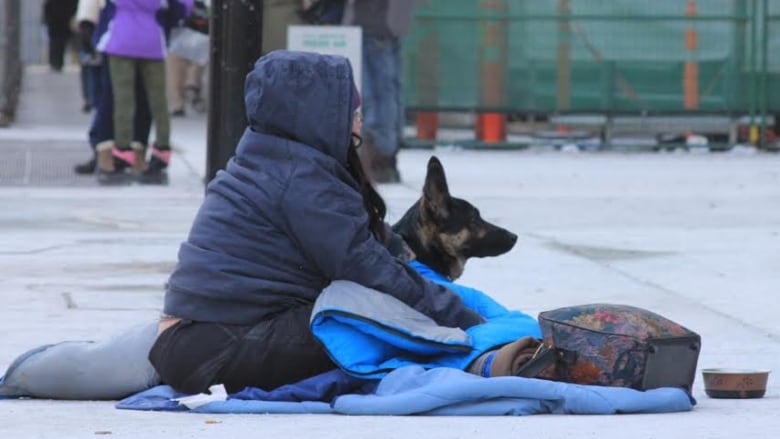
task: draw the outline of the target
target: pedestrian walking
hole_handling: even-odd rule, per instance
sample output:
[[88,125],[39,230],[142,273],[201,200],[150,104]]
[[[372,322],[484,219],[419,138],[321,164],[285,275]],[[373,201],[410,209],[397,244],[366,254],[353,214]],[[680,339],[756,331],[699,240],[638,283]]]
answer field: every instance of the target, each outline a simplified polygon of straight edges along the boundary
[[44,3],[43,14],[44,22],[47,28],[48,42],[48,60],[51,70],[57,72],[61,72],[64,66],[66,49],[70,41],[73,34],[72,29],[72,20],[76,12],[78,0],[46,0]]
[[[208,57],[209,10],[210,2],[206,1],[196,0],[191,11],[181,27],[173,30],[171,36],[171,49],[167,59],[167,63],[172,103],[171,116],[180,117],[186,116],[186,111],[188,104],[197,112],[201,113],[206,110],[205,101],[203,97],[203,77]],[[189,43],[181,45],[195,53],[179,53],[174,50],[174,39],[184,39]],[[200,59],[200,53],[205,53],[205,63]]]

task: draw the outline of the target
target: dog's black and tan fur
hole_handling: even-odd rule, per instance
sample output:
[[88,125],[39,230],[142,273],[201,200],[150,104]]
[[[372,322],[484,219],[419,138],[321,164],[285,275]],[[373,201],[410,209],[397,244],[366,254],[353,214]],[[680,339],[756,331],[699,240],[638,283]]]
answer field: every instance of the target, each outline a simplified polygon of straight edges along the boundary
[[443,167],[440,161],[434,156],[429,160],[422,196],[392,228],[394,232],[402,236],[409,247],[414,251],[417,259],[453,281],[462,275],[467,258],[496,256],[506,253],[513,247],[517,240],[517,235],[484,220],[476,207],[464,200],[450,195]]

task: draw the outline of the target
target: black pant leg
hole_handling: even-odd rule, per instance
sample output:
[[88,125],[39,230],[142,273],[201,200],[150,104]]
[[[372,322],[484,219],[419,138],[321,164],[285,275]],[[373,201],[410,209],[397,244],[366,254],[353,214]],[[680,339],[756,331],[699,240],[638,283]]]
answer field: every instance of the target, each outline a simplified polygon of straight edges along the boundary
[[238,391],[248,386],[269,390],[307,378],[337,368],[321,345],[312,335],[309,325],[309,320],[313,305],[310,304],[287,310],[256,325],[244,335],[238,348],[221,378],[229,392]]
[[313,336],[308,325],[313,304],[287,310],[254,325],[229,325],[183,320],[160,334],[149,354],[149,359],[164,383],[183,393],[202,393],[214,384],[223,383],[229,393],[237,392],[248,386],[269,390],[307,378],[337,368],[321,345]]
[[67,38],[59,35],[49,36],[49,64],[51,68],[57,71],[62,70],[64,63],[65,51],[67,44]]
[[250,330],[252,326],[225,325],[221,324],[183,320],[161,333],[150,350],[149,359],[164,383],[183,393],[192,394],[205,392],[211,385],[221,382],[219,378],[222,371],[229,362],[238,348],[244,334]]

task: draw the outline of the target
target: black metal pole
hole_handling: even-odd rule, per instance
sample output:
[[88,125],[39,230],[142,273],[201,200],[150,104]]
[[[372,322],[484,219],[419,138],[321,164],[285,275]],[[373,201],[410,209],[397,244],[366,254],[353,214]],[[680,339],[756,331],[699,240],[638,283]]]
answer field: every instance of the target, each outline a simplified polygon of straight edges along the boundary
[[206,168],[206,184],[213,179],[219,169],[223,169],[234,152],[236,145],[247,125],[244,102],[244,89],[245,77],[261,54],[262,46],[262,28],[263,0],[212,0],[210,30],[210,64],[209,103]]

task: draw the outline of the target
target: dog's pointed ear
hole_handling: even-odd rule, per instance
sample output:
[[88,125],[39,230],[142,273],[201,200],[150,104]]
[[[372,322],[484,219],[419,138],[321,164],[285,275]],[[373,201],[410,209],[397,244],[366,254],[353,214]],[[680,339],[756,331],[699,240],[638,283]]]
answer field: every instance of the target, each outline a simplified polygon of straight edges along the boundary
[[427,167],[427,173],[423,189],[423,195],[424,207],[435,216],[439,218],[444,218],[448,216],[448,201],[450,197],[444,169],[440,161],[433,155],[429,161]]

